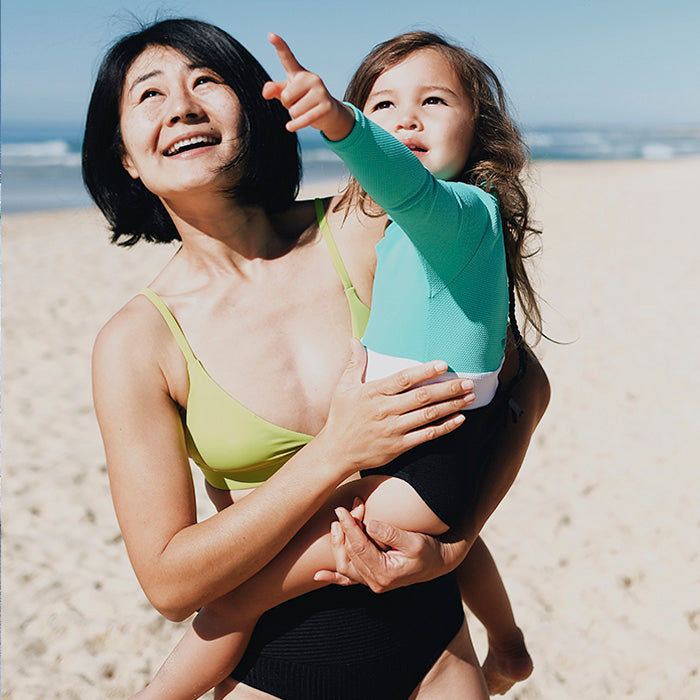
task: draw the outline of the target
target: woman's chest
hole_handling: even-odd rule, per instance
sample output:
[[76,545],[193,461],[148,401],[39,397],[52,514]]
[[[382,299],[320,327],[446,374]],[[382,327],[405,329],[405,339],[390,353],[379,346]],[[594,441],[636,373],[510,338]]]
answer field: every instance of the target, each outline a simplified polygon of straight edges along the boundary
[[325,422],[331,394],[349,356],[350,315],[344,291],[333,270],[312,259],[268,278],[265,283],[236,285],[220,293],[196,314],[187,314],[186,329],[194,354],[209,377],[226,393],[247,409],[276,425],[314,435]]

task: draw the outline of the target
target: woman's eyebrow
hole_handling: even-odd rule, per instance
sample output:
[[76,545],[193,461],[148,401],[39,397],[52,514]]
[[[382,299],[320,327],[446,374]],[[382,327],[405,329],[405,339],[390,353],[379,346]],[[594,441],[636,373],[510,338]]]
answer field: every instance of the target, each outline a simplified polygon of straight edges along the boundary
[[132,92],[135,87],[140,83],[150,79],[151,78],[162,73],[162,70],[154,70],[139,76],[133,81],[128,91]]

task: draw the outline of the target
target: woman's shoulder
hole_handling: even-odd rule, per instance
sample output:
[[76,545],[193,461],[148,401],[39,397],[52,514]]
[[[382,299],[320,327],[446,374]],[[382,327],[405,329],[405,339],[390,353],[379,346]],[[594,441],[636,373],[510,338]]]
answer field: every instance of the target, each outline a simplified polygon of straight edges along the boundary
[[139,294],[130,300],[109,319],[99,332],[94,343],[92,358],[93,392],[96,402],[104,407],[105,403],[130,411],[159,406],[161,401],[173,401],[179,405],[185,405],[187,392],[189,386],[186,362],[168,327],[152,302],[144,296]]
[[160,318],[160,314],[151,302],[142,294],[138,294],[121,307],[103,326],[96,337],[93,349],[93,363],[121,366],[146,359],[153,355],[153,351],[160,343],[167,328]]

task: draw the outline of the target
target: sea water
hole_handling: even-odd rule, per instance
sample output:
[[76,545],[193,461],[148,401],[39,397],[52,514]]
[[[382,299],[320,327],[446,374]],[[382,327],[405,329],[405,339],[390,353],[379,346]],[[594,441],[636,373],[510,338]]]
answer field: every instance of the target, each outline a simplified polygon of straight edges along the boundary
[[[74,125],[24,125],[2,124],[2,212],[7,213],[86,207],[92,204],[82,182],[80,167],[81,127]],[[700,125],[693,127],[646,128],[556,126],[526,128],[523,132],[533,159],[582,160],[674,159],[700,154]],[[317,132],[306,130],[300,134],[303,164],[303,183],[308,184],[329,181],[340,183],[347,177],[343,164],[325,145]]]

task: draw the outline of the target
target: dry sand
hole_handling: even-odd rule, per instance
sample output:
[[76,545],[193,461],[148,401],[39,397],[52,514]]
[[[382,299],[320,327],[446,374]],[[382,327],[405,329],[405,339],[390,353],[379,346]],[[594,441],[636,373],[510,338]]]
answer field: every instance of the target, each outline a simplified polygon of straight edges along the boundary
[[[553,384],[552,402],[516,483],[484,533],[501,568],[536,664],[532,678],[509,693],[510,698],[566,699],[700,697],[700,523],[698,457],[693,440],[700,432],[700,374],[696,371],[700,332],[698,293],[700,161],[545,163],[536,165],[532,187],[538,219],[544,227],[544,253],[537,267],[549,334],[570,345],[539,344],[538,350]],[[86,210],[3,217],[2,348],[3,352],[2,589],[2,697],[8,700],[123,698],[144,684],[180,634],[179,627],[161,618],[147,603],[130,568],[112,510],[100,440],[91,405],[89,367],[91,344],[99,328],[120,305],[151,280],[172,251],[144,245],[127,251],[108,245],[104,225],[96,211]],[[473,623],[477,648],[483,653],[484,633]],[[201,517],[212,512],[202,499]]]

